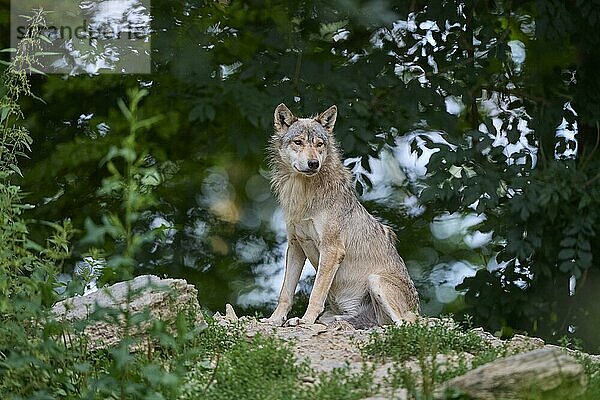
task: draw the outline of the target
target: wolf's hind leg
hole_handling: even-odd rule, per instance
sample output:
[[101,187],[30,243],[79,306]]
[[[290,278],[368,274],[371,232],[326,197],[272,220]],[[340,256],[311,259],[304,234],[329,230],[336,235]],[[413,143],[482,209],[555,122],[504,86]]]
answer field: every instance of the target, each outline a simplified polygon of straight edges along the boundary
[[418,297],[416,300],[410,284],[406,285],[398,278],[398,280],[375,274],[371,274],[368,278],[368,288],[373,304],[378,325],[383,325],[390,322],[396,324],[400,324],[404,322],[413,322],[416,318],[415,310],[418,311]]

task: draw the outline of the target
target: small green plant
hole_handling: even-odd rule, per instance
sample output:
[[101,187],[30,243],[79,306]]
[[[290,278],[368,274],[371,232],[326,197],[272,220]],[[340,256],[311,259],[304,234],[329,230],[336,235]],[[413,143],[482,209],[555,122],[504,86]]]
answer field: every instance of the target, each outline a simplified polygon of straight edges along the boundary
[[355,372],[351,371],[349,367],[335,369],[330,372],[320,374],[317,379],[317,384],[304,390],[296,398],[309,400],[314,399],[331,400],[342,399],[355,400],[364,399],[377,394],[379,390],[379,385],[374,384],[374,366],[368,366],[364,365],[361,369]]
[[34,63],[40,38],[39,33],[44,25],[44,12],[38,11],[30,19],[30,26],[25,37],[19,44],[12,61],[0,74],[1,85],[0,102],[0,244],[0,346],[0,398],[20,398],[60,396],[78,383],[76,375],[68,365],[78,359],[78,354],[65,352],[64,347],[53,339],[62,334],[62,326],[52,321],[47,308],[58,298],[54,289],[59,285],[56,276],[70,252],[69,242],[73,229],[69,220],[60,223],[38,222],[52,229],[44,244],[34,242],[29,235],[32,223],[26,219],[26,212],[33,207],[24,202],[24,194],[14,182],[15,175],[23,176],[18,164],[19,158],[27,156],[32,140],[24,124],[24,116],[18,102],[23,97],[35,97],[30,89],[27,73]]
[[0,312],[7,312],[14,307],[16,298],[28,299],[37,294],[42,294],[41,303],[50,304],[54,298],[52,290],[56,283],[54,279],[55,262],[59,264],[70,254],[69,241],[73,228],[68,220],[61,224],[45,223],[55,231],[47,240],[47,247],[32,241],[29,237],[29,228],[23,214],[33,206],[24,203],[24,196],[20,187],[13,184],[13,176],[22,174],[18,164],[19,158],[27,157],[26,151],[30,151],[32,139],[24,124],[24,116],[18,101],[23,97],[34,97],[28,80],[27,73],[36,61],[36,54],[39,47],[39,33],[45,25],[44,13],[40,9],[30,17],[30,25],[26,35],[20,42],[14,54],[13,61],[6,66],[0,75],[0,241],[2,245],[0,251]]
[[581,339],[580,338],[570,337],[565,335],[558,339],[558,345],[562,347],[574,350],[582,350],[583,348],[583,343]]
[[31,151],[32,138],[23,123],[24,117],[19,103],[19,99],[26,96],[38,99],[33,93],[26,73],[32,70],[32,65],[36,63],[37,54],[40,49],[40,33],[45,26],[44,12],[37,10],[33,15],[28,17],[29,23],[27,33],[20,42],[17,49],[12,49],[14,53],[12,62],[8,63],[1,76],[0,119],[0,170],[8,174],[12,172],[22,176],[18,163],[18,158],[27,156],[26,151]]
[[[97,225],[89,218],[85,220],[86,236],[81,240],[82,244],[101,245],[106,249],[105,239],[107,235],[111,238],[113,248],[102,271],[101,282],[110,282],[131,278],[136,265],[135,256],[145,244],[152,242],[156,237],[156,232],[148,229],[136,229],[136,225],[141,221],[143,214],[157,203],[153,191],[164,179],[152,162],[148,154],[137,152],[136,137],[143,131],[148,129],[161,119],[161,115],[140,119],[139,112],[140,101],[149,93],[145,90],[132,89],[128,93],[128,105],[122,99],[118,101],[118,105],[129,125],[129,133],[122,141],[120,146],[112,146],[100,164],[106,167],[110,175],[103,179],[97,195],[109,205],[114,206],[102,216],[101,224]],[[98,249],[90,249],[98,257]]]

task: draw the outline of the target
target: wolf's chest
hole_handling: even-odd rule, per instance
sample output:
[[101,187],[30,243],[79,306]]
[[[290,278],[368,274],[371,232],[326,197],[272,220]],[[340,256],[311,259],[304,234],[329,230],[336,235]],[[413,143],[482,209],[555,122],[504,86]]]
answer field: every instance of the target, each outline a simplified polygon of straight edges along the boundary
[[304,252],[311,263],[316,268],[318,267],[319,257],[319,249],[321,242],[321,238],[318,221],[313,219],[303,219],[288,223],[288,230],[289,234],[297,239]]
[[293,221],[288,223],[288,231],[292,234],[298,239],[304,241],[311,241],[320,242],[319,234],[314,219],[305,219]]

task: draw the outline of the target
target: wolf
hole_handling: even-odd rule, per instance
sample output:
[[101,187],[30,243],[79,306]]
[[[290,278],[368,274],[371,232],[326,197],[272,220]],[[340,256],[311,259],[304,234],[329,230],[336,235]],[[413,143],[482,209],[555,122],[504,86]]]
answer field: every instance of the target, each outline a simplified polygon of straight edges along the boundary
[[[333,133],[338,108],[334,105],[316,117],[297,119],[285,104],[280,104],[274,111],[274,132],[270,140],[268,153],[271,170],[271,184],[283,210],[286,224],[288,244],[286,253],[284,278],[277,305],[271,316],[262,321],[274,325],[292,325],[320,323],[328,324],[344,320],[357,328],[414,320],[419,311],[418,293],[403,261],[395,247],[396,237],[391,228],[381,223],[362,206],[354,191],[351,174],[342,162],[341,154]],[[294,301],[293,297],[307,258],[317,271],[306,311],[301,318],[286,319]]]

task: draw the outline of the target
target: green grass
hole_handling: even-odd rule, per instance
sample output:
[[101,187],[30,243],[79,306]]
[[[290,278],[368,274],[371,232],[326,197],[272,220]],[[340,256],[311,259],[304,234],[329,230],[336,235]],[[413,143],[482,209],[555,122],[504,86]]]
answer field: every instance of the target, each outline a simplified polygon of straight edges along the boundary
[[238,336],[232,345],[220,351],[213,352],[193,366],[187,375],[184,392],[180,399],[195,399],[199,398],[216,399],[291,398],[292,394],[300,389],[300,377],[309,372],[308,366],[303,363],[297,364],[287,344],[283,343],[272,337],[263,337],[258,335],[247,341]]
[[352,372],[347,368],[342,368],[334,369],[332,372],[320,374],[318,378],[318,384],[313,386],[306,390],[304,390],[299,398],[307,400],[315,399],[326,400],[336,400],[340,399],[349,400],[357,400],[366,398],[377,393],[379,388],[374,383],[374,369],[363,365],[361,370],[356,372]]
[[423,353],[449,354],[453,352],[468,352],[474,354],[482,353],[489,349],[489,345],[480,337],[472,332],[464,330],[448,320],[440,320],[433,323],[416,322],[399,326],[388,326],[383,333],[373,333],[366,345],[362,347],[363,355],[372,358],[390,358],[395,361],[406,361],[418,354]]
[[[89,352],[81,345],[64,345],[60,340],[49,337],[44,340],[25,341],[11,351],[4,349],[0,359],[0,399],[38,398],[43,399],[220,399],[282,399],[361,399],[377,393],[377,388],[373,383],[373,370],[366,367],[356,371],[346,367],[323,373],[315,372],[307,362],[295,358],[289,343],[274,337],[258,335],[248,339],[242,324],[223,327],[211,320],[207,327],[200,331],[192,329],[192,321],[185,319],[189,324],[187,329],[180,329],[176,338],[167,334],[165,327],[158,324],[151,332],[150,339],[125,338],[117,347]],[[139,351],[130,352],[130,345],[135,342],[144,344]]]

